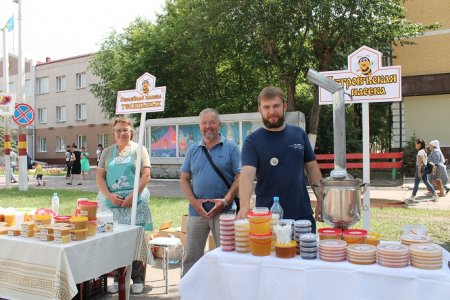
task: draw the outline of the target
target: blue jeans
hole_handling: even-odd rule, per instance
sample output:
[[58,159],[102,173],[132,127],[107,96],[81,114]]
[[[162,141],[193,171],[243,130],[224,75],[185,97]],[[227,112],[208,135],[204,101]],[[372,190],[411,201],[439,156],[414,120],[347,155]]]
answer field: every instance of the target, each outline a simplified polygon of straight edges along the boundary
[[421,166],[421,172],[422,176],[420,178],[418,175],[418,166],[416,166],[415,176],[414,181],[414,186],[412,194],[414,196],[416,196],[418,189],[420,181],[421,179],[432,194],[436,194],[436,192],[432,185],[430,183],[428,179],[428,176],[425,171],[425,166]]

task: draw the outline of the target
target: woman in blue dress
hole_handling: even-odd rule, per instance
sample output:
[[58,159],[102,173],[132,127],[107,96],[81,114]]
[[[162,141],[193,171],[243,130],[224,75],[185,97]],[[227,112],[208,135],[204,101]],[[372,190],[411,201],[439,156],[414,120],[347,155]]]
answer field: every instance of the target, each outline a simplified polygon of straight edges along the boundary
[[[131,141],[133,134],[132,123],[130,119],[123,117],[118,117],[113,123],[113,130],[116,143],[104,149],[101,156],[97,170],[96,182],[100,191],[97,196],[98,206],[99,212],[112,210],[114,220],[121,224],[125,224],[129,225],[131,222],[131,208],[133,200],[133,192],[135,176],[138,144]],[[149,204],[150,192],[147,186],[150,180],[150,170],[151,166],[148,152],[146,148],[142,146],[142,156],[136,214],[136,225],[142,226],[146,230],[153,230],[153,227]],[[134,261],[132,267],[132,272],[131,277],[133,281],[131,288],[131,292],[135,294],[142,293],[145,281],[145,266],[143,262],[139,261]],[[109,293],[118,293],[118,285],[117,282],[107,288]]]

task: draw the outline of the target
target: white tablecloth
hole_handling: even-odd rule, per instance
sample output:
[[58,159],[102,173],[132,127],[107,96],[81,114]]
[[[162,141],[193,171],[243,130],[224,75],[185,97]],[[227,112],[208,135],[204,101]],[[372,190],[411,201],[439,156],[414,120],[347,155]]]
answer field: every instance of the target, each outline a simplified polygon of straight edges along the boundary
[[219,248],[209,252],[196,263],[183,278],[180,283],[180,294],[182,300],[196,299],[243,299],[247,300],[256,299],[260,300],[269,299],[286,300],[290,299],[301,300],[322,300],[326,299],[341,300],[366,300],[370,299],[403,300],[450,300],[450,273],[447,263],[450,258],[449,253],[444,250],[445,265],[439,270],[423,270],[412,267],[402,268],[389,268],[378,265],[357,265],[346,262],[331,263],[318,260],[305,260],[297,256],[291,259],[280,259],[274,256],[260,257],[232,252],[224,252]]
[[76,284],[98,277],[117,268],[131,265],[133,260],[147,261],[147,250],[142,227],[135,226],[120,225],[110,233],[100,233],[83,241],[76,241],[65,244],[57,244],[53,242],[45,242],[32,238],[0,236],[0,297],[11,299],[72,299],[77,293]]

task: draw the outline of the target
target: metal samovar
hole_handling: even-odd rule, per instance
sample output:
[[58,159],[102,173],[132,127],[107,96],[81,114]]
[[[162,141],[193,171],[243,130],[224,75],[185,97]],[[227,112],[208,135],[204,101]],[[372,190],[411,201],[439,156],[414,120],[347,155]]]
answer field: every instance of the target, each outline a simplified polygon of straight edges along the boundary
[[321,180],[321,184],[312,184],[312,188],[316,194],[322,195],[322,215],[325,222],[334,227],[345,229],[357,223],[361,217],[361,194],[364,194],[368,184],[362,184],[361,179],[355,179],[348,175],[346,169],[346,135],[344,90],[342,86],[334,81],[310,69],[306,75],[306,77],[311,83],[315,84],[328,91],[332,94],[333,110],[334,157],[334,168],[331,172],[330,176]]

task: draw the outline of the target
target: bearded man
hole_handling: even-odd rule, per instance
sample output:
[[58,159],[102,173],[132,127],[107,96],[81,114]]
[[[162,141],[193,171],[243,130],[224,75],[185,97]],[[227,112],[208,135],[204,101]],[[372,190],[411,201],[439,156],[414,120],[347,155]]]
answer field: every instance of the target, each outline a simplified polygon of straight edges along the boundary
[[251,134],[245,139],[242,150],[242,166],[239,184],[241,207],[237,217],[244,219],[250,208],[250,200],[255,176],[257,180],[255,192],[256,196],[256,206],[271,208],[274,196],[278,196],[284,212],[284,219],[303,220],[310,220],[312,224],[312,229],[315,233],[315,220],[322,221],[321,210],[321,199],[319,194],[314,217],[304,174],[305,169],[310,183],[320,184],[321,174],[313,151],[306,133],[302,128],[286,124],[285,117],[287,106],[284,95],[281,89],[274,87],[265,87],[258,96],[258,108],[264,126]]

